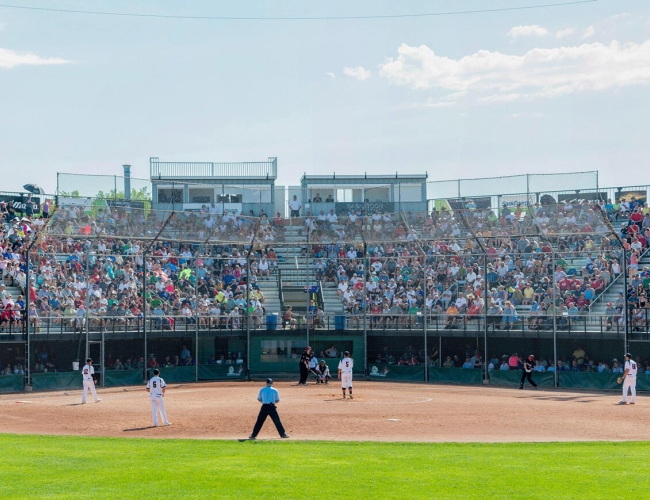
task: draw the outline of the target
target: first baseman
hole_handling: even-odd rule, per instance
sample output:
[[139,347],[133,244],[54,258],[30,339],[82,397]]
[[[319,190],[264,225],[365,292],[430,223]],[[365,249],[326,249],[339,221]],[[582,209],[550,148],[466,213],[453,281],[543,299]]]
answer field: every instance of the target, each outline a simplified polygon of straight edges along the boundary
[[88,357],[82,371],[83,385],[82,404],[86,404],[87,393],[89,389],[91,391],[96,403],[101,401],[98,397],[96,392],[95,385],[94,369],[92,365],[92,359]]
[[350,357],[349,351],[344,351],[344,358],[339,362],[338,371],[338,377],[341,381],[341,385],[343,394],[343,399],[347,398],[346,397],[346,387],[349,392],[350,399],[353,399],[352,390],[352,381],[353,361]]
[[164,400],[164,396],[166,389],[166,383],[159,375],[159,369],[154,369],[152,378],[148,382],[146,388],[150,395],[150,400],[152,411],[153,424],[156,428],[158,425],[158,412],[160,412],[163,422],[165,426],[170,426],[171,424],[168,420],[166,414]]
[[625,366],[625,370],[623,376],[623,397],[619,404],[626,404],[627,402],[628,388],[631,392],[631,399],[630,404],[635,404],[636,394],[636,386],[637,364],[632,358],[632,354],[628,353],[624,355],[626,359]]

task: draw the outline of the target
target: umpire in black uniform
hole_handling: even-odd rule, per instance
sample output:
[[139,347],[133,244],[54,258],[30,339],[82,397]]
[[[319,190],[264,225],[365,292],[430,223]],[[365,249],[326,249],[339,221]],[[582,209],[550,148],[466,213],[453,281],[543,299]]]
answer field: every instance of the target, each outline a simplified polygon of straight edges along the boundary
[[299,364],[300,374],[300,379],[299,384],[305,386],[307,385],[307,380],[309,372],[309,367],[310,361],[313,355],[312,350],[309,345],[302,354],[300,360]]

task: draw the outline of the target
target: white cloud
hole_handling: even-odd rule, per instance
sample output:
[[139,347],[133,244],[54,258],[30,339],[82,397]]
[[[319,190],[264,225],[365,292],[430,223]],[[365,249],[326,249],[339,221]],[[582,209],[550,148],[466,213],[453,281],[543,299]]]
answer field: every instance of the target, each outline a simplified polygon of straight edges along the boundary
[[619,18],[622,18],[628,16],[629,14],[625,12],[619,14],[617,14],[610,17],[610,19],[615,20]]
[[331,80],[332,80],[336,79],[336,75],[332,72],[326,72],[326,77]]
[[536,37],[545,36],[548,34],[548,30],[538,25],[524,25],[514,27],[509,31],[508,35],[514,38],[532,36],[538,36]]
[[526,113],[528,112],[523,112],[519,113],[514,113],[510,116],[515,119],[528,117],[536,119],[540,119],[545,117],[545,114],[540,112]]
[[585,39],[590,37],[594,35],[595,34],[595,30],[594,26],[589,26],[584,32],[582,39]]
[[456,104],[456,101],[447,100],[441,101],[436,101],[432,98],[430,96],[422,106],[425,107],[435,108],[440,107],[447,107],[452,106]]
[[53,65],[70,63],[71,61],[59,58],[44,58],[34,54],[17,52],[12,50],[0,48],[0,69],[8,69],[22,65]]
[[513,101],[538,97],[547,97],[584,91],[596,91],[641,84],[650,84],[650,39],[642,44],[613,42],[608,45],[595,43],[566,47],[533,49],[522,55],[511,55],[485,50],[457,59],[437,55],[427,46],[414,47],[403,44],[398,48],[398,56],[380,65],[379,75],[394,84],[419,89],[437,88],[447,92],[447,99],[454,101],[466,93],[471,98],[486,102]]
[[575,33],[575,30],[571,28],[567,28],[567,29],[560,30],[556,32],[556,37],[559,39],[569,36]]
[[362,81],[367,79],[371,77],[371,71],[367,70],[361,66],[355,67],[346,67],[343,69],[343,73],[348,76],[350,76],[358,80]]

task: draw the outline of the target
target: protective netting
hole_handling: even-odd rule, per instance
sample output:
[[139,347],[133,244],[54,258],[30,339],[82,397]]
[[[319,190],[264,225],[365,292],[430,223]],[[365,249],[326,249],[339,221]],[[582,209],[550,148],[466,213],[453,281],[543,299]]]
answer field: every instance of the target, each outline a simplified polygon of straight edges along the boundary
[[[400,365],[403,377],[424,377],[423,365],[440,370],[450,367],[479,371],[468,379],[479,382],[499,365],[518,366],[520,356],[535,355],[541,373],[551,366],[563,372],[611,371],[627,346],[636,346],[645,364],[643,344],[649,336],[647,292],[650,288],[650,270],[645,266],[646,228],[650,233],[650,215],[640,207],[617,208],[585,199],[550,204],[478,205],[471,200],[454,202],[431,212],[369,210],[349,205],[348,210],[296,217],[258,217],[216,212],[173,212],[123,206],[63,206],[52,217],[30,253],[30,329],[33,333],[84,334],[104,332],[127,337],[145,332],[158,337],[192,338],[194,349],[201,334],[243,338],[246,331],[263,335],[252,344],[261,367],[287,362],[303,344],[312,343],[323,353],[333,345],[361,353],[369,371],[375,366],[379,375],[395,376]],[[5,281],[25,287],[25,272],[9,264]],[[25,329],[24,310],[4,320],[7,329]]]

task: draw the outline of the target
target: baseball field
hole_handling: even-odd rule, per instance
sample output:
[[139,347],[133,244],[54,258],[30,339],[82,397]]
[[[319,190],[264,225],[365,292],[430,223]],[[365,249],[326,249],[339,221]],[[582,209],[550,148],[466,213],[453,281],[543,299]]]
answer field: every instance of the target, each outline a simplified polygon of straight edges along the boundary
[[650,456],[649,402],[640,396],[636,405],[617,406],[620,394],[508,389],[366,382],[355,383],[355,400],[342,400],[337,385],[300,387],[288,382],[276,383],[282,399],[277,408],[291,439],[281,441],[269,420],[256,441],[238,441],[250,434],[259,406],[255,399],[261,383],[245,382],[169,385],[165,400],[172,427],[152,428],[147,393],[139,387],[100,390],[101,403],[80,405],[81,391],[0,395],[1,439],[0,494],[2,498],[79,498],[85,496],[112,498],[173,497],[196,498],[343,498],[463,498],[613,498],[622,494],[647,497],[650,487],[646,471]]

